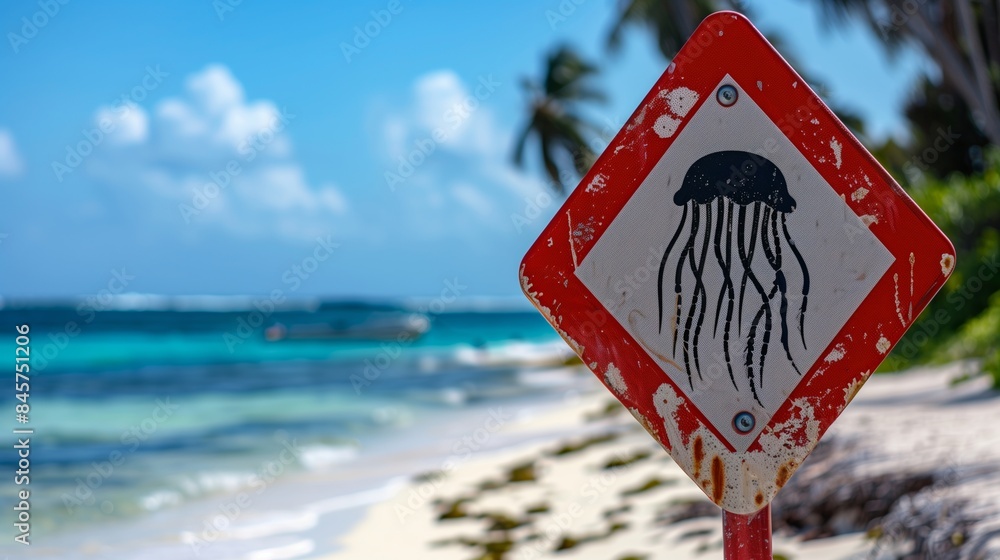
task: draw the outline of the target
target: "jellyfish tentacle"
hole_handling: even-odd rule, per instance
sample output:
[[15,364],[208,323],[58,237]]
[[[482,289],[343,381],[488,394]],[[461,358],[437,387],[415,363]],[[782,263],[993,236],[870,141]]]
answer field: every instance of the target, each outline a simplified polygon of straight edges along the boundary
[[775,284],[778,288],[781,296],[779,312],[780,316],[781,330],[780,340],[788,360],[794,370],[798,375],[802,375],[791,354],[789,344],[788,324],[787,317],[788,309],[787,286],[787,281],[782,268],[782,256],[778,228],[778,218],[779,212],[776,211],[771,214],[770,226],[774,249],[774,259],[773,266],[775,270]]
[[674,286],[675,296],[674,328],[673,331],[673,355],[676,356],[678,335],[683,300],[682,295],[682,284],[683,270],[688,258],[693,258],[693,248],[699,224],[699,218],[697,205],[692,201],[685,205],[690,205],[691,209],[692,218],[689,236],[683,248],[675,270],[675,282]]
[[[742,327],[742,315],[744,307],[743,303],[746,285],[748,278],[754,278],[754,274],[751,268],[757,243],[758,231],[758,225],[760,218],[760,202],[753,202],[753,215],[751,221],[751,228],[749,243],[745,246],[746,256],[744,259],[742,254],[741,259],[744,269],[741,284],[739,303],[739,322]],[[741,217],[745,217],[745,209],[741,206]]]
[[[765,329],[760,362],[762,370],[767,350],[767,345],[770,338],[770,330],[772,321],[770,301],[776,290],[769,294],[765,291],[763,286],[752,270],[749,251],[741,251],[740,255],[745,274],[757,291],[761,299],[761,306],[752,322],[747,341],[748,361],[752,355],[756,338],[756,329],[759,318],[763,312],[765,319]],[[754,202],[753,222],[760,221],[761,211],[761,202]],[[752,242],[756,245],[756,222],[752,228]],[[753,382],[752,364],[747,364],[748,374]],[[761,243],[766,243],[762,238]],[[743,306],[741,300],[741,312]]]
[[[696,278],[696,283],[694,299],[692,303],[692,312],[695,305],[698,305],[698,315],[693,337],[694,343],[693,353],[695,369],[699,379],[703,379],[700,369],[700,337],[706,313],[706,306],[708,298],[703,278],[708,251],[711,240],[713,218],[711,202],[705,206],[705,219],[706,223],[704,239],[697,271],[695,274]],[[688,320],[690,325],[691,311]]]
[[796,373],[801,374],[791,355],[788,340],[787,312],[788,306],[786,277],[781,269],[782,265],[781,249],[777,229],[777,220],[779,212],[765,207],[763,222],[764,229],[762,237],[764,253],[775,274],[773,282],[772,292],[776,289],[780,295],[779,320],[781,329],[780,340],[786,356]]
[[763,388],[763,374],[765,359],[767,355],[772,331],[772,316],[770,304],[770,298],[774,295],[776,288],[773,288],[766,302],[762,304],[765,309],[765,324],[759,359],[759,386]]
[[746,207],[743,205],[739,205],[737,223],[737,254],[743,267],[743,274],[741,279],[740,302],[739,307],[741,308],[738,317],[737,325],[739,334],[742,334],[742,309],[743,293],[747,279],[746,270],[746,242],[745,235],[746,229],[745,225],[746,221]]
[[[732,262],[732,221],[733,203],[719,196],[717,203],[719,214],[716,225],[715,240],[715,253],[720,267],[724,275],[724,281],[717,301],[713,337],[717,336],[719,323],[724,299],[728,301],[727,317],[724,324],[723,347],[726,366],[732,383],[735,389],[739,390],[733,371],[730,355],[729,338],[729,329],[733,313],[734,293],[732,280],[729,268]],[[725,228],[726,234],[725,247],[725,255],[722,254],[723,248],[722,234],[723,228],[723,217],[725,217]]]
[[[752,263],[753,250],[744,251],[741,247],[740,257],[744,270],[744,283],[748,278],[759,294],[765,304],[769,299],[768,295],[751,267]],[[760,219],[760,202],[755,202],[754,219],[756,221]],[[757,244],[757,229],[755,225],[752,229],[751,243]],[[740,302],[742,308],[743,299],[741,295]]]
[[810,286],[810,280],[808,268],[802,256],[791,237],[788,230],[786,220],[786,216],[782,214],[781,222],[784,237],[788,244],[801,270],[803,278],[803,285],[802,290],[803,300],[799,310],[799,329],[804,349],[806,345],[804,334],[804,318],[807,305]]
[[757,395],[755,388],[755,379],[753,367],[754,344],[756,340],[757,330],[761,319],[764,319],[764,330],[759,358],[759,386],[763,386],[763,369],[770,339],[771,322],[770,301],[775,295],[777,288],[773,286],[771,292],[764,296],[764,300],[751,322],[747,340],[747,345],[745,357],[745,365],[748,377],[755,400],[763,406]]
[[663,282],[665,269],[669,256],[681,233],[687,219],[688,209],[688,205],[684,204],[681,219],[674,234],[671,239],[664,253],[659,267],[658,278],[658,302],[659,324],[659,332],[662,333],[663,305]]
[[[700,209],[696,203],[691,202],[691,210],[692,218],[690,234],[683,250],[682,256],[676,270],[675,281],[675,291],[677,295],[676,316],[675,320],[679,323],[681,308],[681,282],[684,263],[688,261],[694,272],[694,247],[700,224]],[[693,380],[690,369],[689,357],[690,353],[690,310],[689,317],[684,330],[682,348],[684,367],[693,391]],[[676,356],[677,331],[675,327],[673,341],[673,351]],[[688,305],[692,311],[694,303]]]
[[728,260],[723,254],[722,236],[724,224],[723,218],[727,216],[726,207],[723,197],[717,198],[717,204],[719,216],[716,225],[714,241],[714,250],[717,261],[724,276],[722,287],[717,298],[713,336],[717,336],[723,301],[727,293],[727,287],[732,284]]
[[770,223],[773,212],[771,208],[765,206],[763,213],[762,222],[764,225],[764,231],[761,236],[763,249],[765,257],[769,264],[774,268],[776,260],[776,256],[771,244],[770,229]]
[[[735,301],[734,285],[730,277],[727,295],[728,302],[726,319],[724,331],[723,346],[729,374],[734,387],[739,390],[732,368],[732,361],[730,355],[730,337]],[[726,260],[729,265],[733,264],[732,253],[732,219],[735,208],[734,202],[728,202],[727,221],[727,231]]]
[[744,354],[745,359],[744,363],[752,395],[754,399],[759,405],[764,406],[757,392],[753,368],[754,360],[754,348],[753,344],[756,337],[756,331],[760,318],[764,311],[763,305],[758,311],[751,324],[747,341],[747,345]]
[[[704,301],[707,297],[702,277],[707,255],[712,227],[711,207],[707,205],[705,209],[706,217],[705,238],[702,244],[699,259],[695,259],[696,242],[691,244],[688,262],[690,269],[695,280],[694,294],[688,308],[684,330],[682,346],[686,371],[693,390],[693,377],[690,370],[689,351],[694,363],[694,370],[698,375],[699,379],[704,379],[700,373],[699,344],[700,330],[704,315]],[[694,224],[698,224],[700,220],[701,206],[696,204],[693,207],[693,233],[697,234],[698,228]],[[692,330],[696,308],[700,312],[697,326]]]

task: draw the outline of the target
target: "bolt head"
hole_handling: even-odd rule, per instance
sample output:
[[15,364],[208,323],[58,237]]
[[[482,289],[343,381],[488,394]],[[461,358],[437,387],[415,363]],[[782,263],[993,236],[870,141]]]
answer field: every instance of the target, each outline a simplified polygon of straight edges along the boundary
[[733,428],[739,433],[743,435],[750,433],[755,428],[755,417],[749,412],[743,411],[736,414],[733,420]]
[[734,105],[738,98],[738,90],[733,86],[728,84],[720,87],[717,93],[717,100],[722,106],[727,107]]

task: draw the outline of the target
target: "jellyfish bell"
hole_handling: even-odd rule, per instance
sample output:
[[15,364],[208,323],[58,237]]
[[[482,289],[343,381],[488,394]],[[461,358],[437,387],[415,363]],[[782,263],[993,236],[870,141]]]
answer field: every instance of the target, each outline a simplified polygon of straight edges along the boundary
[[795,210],[796,202],[789,192],[784,176],[778,167],[768,159],[749,152],[741,151],[721,151],[709,154],[700,158],[688,169],[681,187],[675,194],[673,199],[674,203],[680,206],[690,201],[700,204],[706,204],[721,196],[726,197],[736,204],[745,206],[754,202],[760,202],[782,213],[789,213]]
[[[775,321],[780,325],[780,342],[789,364],[798,373],[790,348],[788,320],[788,280],[784,268],[789,260],[783,256],[791,252],[802,274],[802,302],[799,312],[798,331],[805,348],[804,317],[808,299],[809,276],[807,267],[787,229],[786,217],[797,208],[781,170],[767,158],[743,151],[718,151],[702,157],[689,166],[680,189],[673,195],[673,202],[682,208],[681,219],[662,257],[658,277],[659,330],[662,334],[664,309],[664,280],[667,262],[676,245],[681,247],[674,275],[674,318],[672,332],[672,352],[677,357],[679,339],[685,371],[692,389],[694,374],[701,378],[700,348],[709,299],[703,278],[709,266],[717,266],[723,277],[723,283],[716,301],[712,337],[716,337],[721,322],[723,350],[730,379],[738,391],[740,386],[733,371],[731,352],[733,316],[737,315],[737,334],[743,336],[743,313],[753,317],[745,335],[744,365],[751,395],[760,404],[758,388],[763,386],[763,371]],[[772,269],[767,288],[752,267],[758,248]],[[748,282],[758,294],[759,300],[745,300]],[[741,271],[738,298],[733,272],[738,264]],[[690,270],[695,285],[686,288],[685,268]],[[770,304],[775,297],[779,297],[779,309],[776,318]],[[714,265],[707,258],[711,247],[715,257]],[[691,302],[684,302],[685,293],[691,293]],[[678,244],[686,230],[687,238]]]

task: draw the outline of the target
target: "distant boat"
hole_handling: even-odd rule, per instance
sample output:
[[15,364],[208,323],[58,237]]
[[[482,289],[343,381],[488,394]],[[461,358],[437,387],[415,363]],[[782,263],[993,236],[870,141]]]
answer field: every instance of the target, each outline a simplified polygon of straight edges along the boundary
[[369,318],[363,322],[352,324],[338,323],[318,323],[286,325],[278,322],[270,326],[264,331],[266,341],[275,342],[285,340],[342,340],[365,341],[402,340],[412,341],[424,335],[430,328],[430,319],[424,314],[403,314]]

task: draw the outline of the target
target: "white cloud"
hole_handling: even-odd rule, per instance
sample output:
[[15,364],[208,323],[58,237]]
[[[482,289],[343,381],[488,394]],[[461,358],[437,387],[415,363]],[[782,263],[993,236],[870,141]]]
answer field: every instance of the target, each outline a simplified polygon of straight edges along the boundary
[[269,233],[304,238],[332,230],[348,210],[348,203],[338,188],[331,184],[311,186],[302,167],[294,158],[288,128],[297,115],[266,100],[247,101],[244,89],[226,67],[215,64],[185,78],[183,94],[163,99],[148,111],[134,104],[98,108],[95,121],[109,120],[115,125],[104,146],[87,167],[92,176],[131,192],[141,188],[169,201],[177,210],[177,219],[192,223],[213,223],[242,234],[265,235]]
[[400,220],[405,221],[407,229],[428,236],[443,236],[484,229],[507,230],[512,228],[511,213],[522,211],[526,197],[535,197],[544,187],[541,181],[512,167],[510,163],[512,131],[498,125],[489,100],[498,88],[510,86],[494,82],[491,76],[480,77],[470,86],[451,70],[439,70],[420,76],[412,86],[411,97],[403,110],[388,114],[382,122],[382,144],[385,150],[386,172],[400,175],[402,182],[393,184],[391,192],[401,203]]
[[188,77],[186,81],[187,88],[191,95],[200,106],[208,112],[220,114],[234,108],[238,108],[244,104],[244,92],[242,87],[225,67],[220,65],[211,65],[201,72]]
[[95,119],[96,124],[109,123],[107,128],[112,131],[108,134],[109,142],[120,145],[141,144],[147,140],[149,131],[149,117],[143,109],[134,103],[127,103],[114,108],[105,106],[98,109]]
[[12,134],[8,129],[0,128],[0,178],[11,178],[19,176],[24,171],[24,164],[17,148]]

